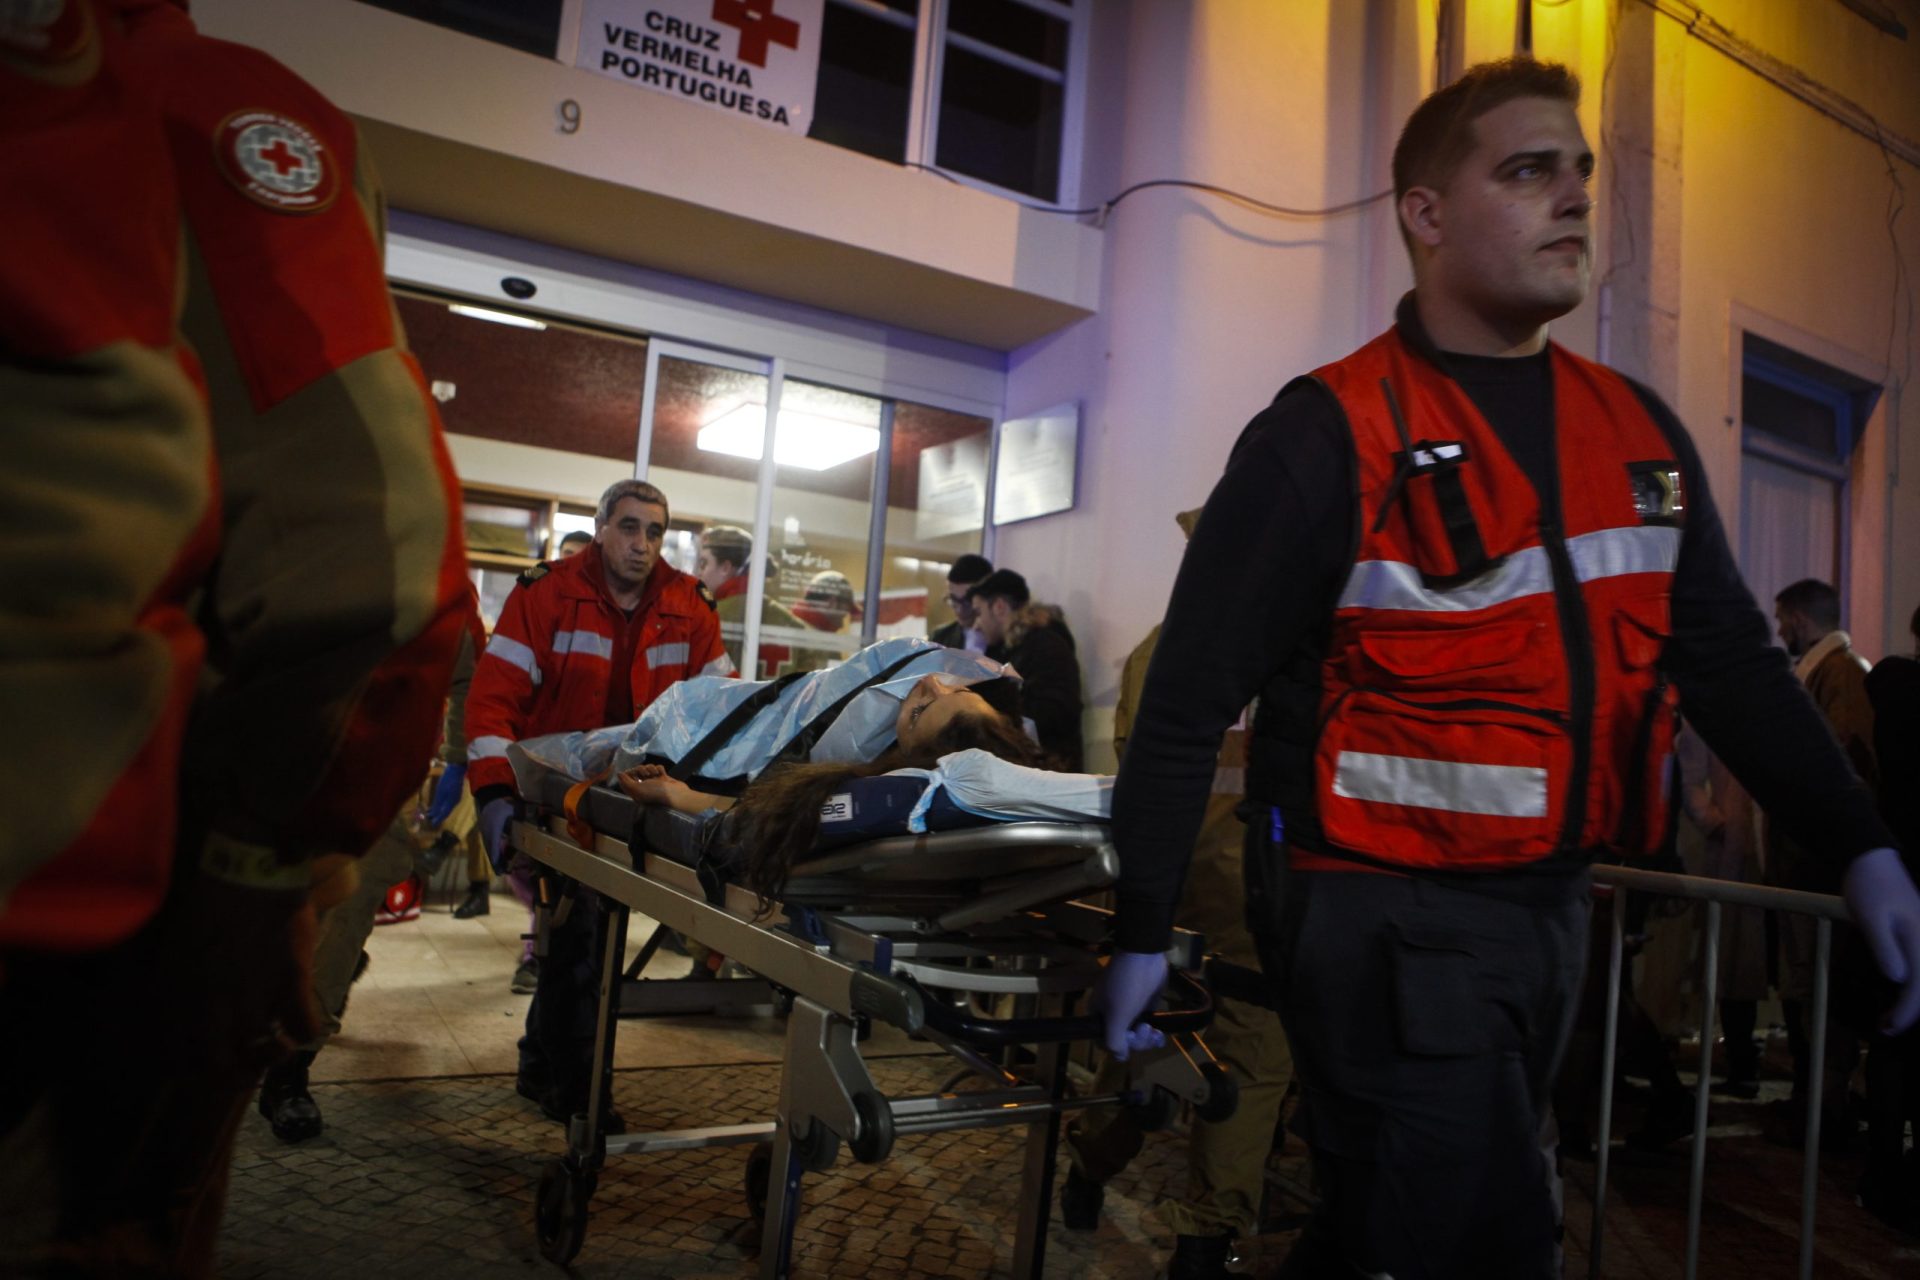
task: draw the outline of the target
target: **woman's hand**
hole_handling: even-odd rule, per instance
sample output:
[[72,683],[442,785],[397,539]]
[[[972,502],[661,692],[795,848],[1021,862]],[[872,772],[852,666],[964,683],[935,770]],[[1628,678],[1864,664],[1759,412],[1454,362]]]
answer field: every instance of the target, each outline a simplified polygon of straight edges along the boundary
[[675,800],[683,797],[691,791],[684,782],[669,777],[664,766],[657,764],[642,764],[616,775],[617,784],[626,795],[642,804],[676,807]]

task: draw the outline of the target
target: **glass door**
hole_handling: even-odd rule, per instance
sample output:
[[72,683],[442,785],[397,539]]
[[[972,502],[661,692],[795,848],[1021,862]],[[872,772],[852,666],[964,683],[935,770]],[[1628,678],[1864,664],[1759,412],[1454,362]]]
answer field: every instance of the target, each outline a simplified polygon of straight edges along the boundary
[[831,666],[881,637],[924,636],[953,617],[946,599],[946,571],[958,555],[980,550],[984,538],[993,419],[786,375],[783,360],[735,354],[656,339],[650,342],[636,474],[659,486],[670,501],[668,563],[702,578],[717,599],[724,644],[741,674],[754,680]]
[[[767,670],[760,651],[768,565],[766,553],[773,456],[767,449],[769,409],[778,414],[783,381],[781,362],[658,341],[650,343],[635,474],[660,488],[668,499],[670,520],[664,558],[677,569],[701,577],[716,598],[723,642],[737,670],[750,679],[779,673]],[[768,653],[777,668],[783,655]]]

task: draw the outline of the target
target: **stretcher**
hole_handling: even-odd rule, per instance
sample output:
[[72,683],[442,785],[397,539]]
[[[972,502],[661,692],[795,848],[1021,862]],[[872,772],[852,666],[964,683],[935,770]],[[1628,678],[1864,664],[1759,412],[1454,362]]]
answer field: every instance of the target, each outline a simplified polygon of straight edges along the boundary
[[[760,1275],[788,1277],[804,1175],[832,1167],[843,1145],[857,1161],[878,1165],[902,1136],[988,1126],[1027,1125],[1013,1274],[1041,1277],[1062,1117],[1076,1108],[1129,1106],[1149,1128],[1169,1123],[1183,1103],[1207,1120],[1226,1119],[1238,1101],[1234,1081],[1199,1037],[1213,1011],[1202,973],[1204,939],[1180,930],[1170,950],[1170,996],[1149,1020],[1168,1035],[1165,1048],[1132,1056],[1126,1088],[1102,1095],[1072,1095],[1065,1070],[1068,1045],[1102,1036],[1099,1018],[1076,1009],[1098,978],[1110,913],[1075,899],[1113,884],[1119,865],[1105,826],[1090,823],[996,822],[840,844],[794,867],[783,897],[763,913],[755,894],[727,881],[717,818],[636,805],[618,790],[576,782],[520,756],[514,762],[527,812],[509,830],[513,846],[541,864],[550,881],[542,910],[582,887],[606,899],[589,1112],[571,1120],[566,1153],[544,1170],[536,1198],[536,1231],[543,1256],[566,1266],[583,1246],[592,1195],[607,1157],[730,1145],[754,1146],[745,1170],[748,1207],[760,1222]],[[779,991],[787,1011],[781,1087],[774,1117],[655,1133],[602,1133],[620,1007],[626,928],[633,911],[725,955]],[[947,1089],[927,1096],[888,1097],[877,1088],[861,1055],[862,1028],[883,1023],[952,1055],[961,1069]],[[974,1006],[1004,1003],[1011,996],[1015,1017],[981,1017]],[[971,1075],[980,1088],[952,1087]]]

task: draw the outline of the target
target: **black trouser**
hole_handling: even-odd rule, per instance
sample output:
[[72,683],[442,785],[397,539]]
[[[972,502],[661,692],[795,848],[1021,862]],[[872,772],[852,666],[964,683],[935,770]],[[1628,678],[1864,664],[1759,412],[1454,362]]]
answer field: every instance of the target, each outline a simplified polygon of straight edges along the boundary
[[1409,877],[1361,872],[1285,873],[1265,823],[1253,822],[1248,851],[1249,905],[1305,1094],[1294,1124],[1312,1150],[1323,1197],[1321,1209],[1281,1273],[1289,1278],[1389,1273],[1396,1280],[1430,1277],[1549,1277],[1555,1274],[1556,1216],[1540,1137],[1553,1075],[1571,1027],[1585,959],[1589,877],[1571,875],[1549,905],[1522,904]]
[[[540,959],[535,991],[528,1008],[524,1035],[519,1042],[520,1073],[547,1089],[561,1110],[569,1114],[586,1110],[598,1006],[598,986],[601,974],[604,903],[598,892],[549,874],[548,880],[559,895],[549,919],[546,954]],[[560,907],[570,894],[570,906]]]

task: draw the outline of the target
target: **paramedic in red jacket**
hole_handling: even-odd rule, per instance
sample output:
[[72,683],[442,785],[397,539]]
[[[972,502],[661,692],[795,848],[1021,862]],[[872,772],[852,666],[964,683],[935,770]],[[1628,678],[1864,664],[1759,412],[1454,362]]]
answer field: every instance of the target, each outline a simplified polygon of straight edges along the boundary
[[[594,542],[586,551],[527,571],[509,596],[474,675],[467,702],[468,776],[488,853],[502,869],[510,856],[504,834],[513,810],[513,775],[506,759],[507,746],[520,739],[631,722],[668,686],[688,676],[734,673],[723,647],[711,593],[696,578],[675,569],[660,557],[669,514],[666,496],[646,482],[625,479],[609,487],[598,504]],[[521,1043],[519,1090],[559,1121],[585,1109],[597,970],[594,960],[600,900],[584,890],[549,939]]]
[[[1286,1276],[1543,1277],[1555,1274],[1555,1216],[1540,1135],[1582,968],[1591,862],[1643,854],[1661,833],[1674,694],[1697,729],[1780,826],[1817,847],[1889,977],[1907,985],[1889,1019],[1909,1023],[1920,1010],[1920,900],[1872,803],[1794,678],[1737,571],[1691,440],[1653,393],[1548,341],[1545,326],[1583,300],[1589,278],[1592,155],[1577,119],[1578,83],[1564,67],[1521,59],[1476,67],[1415,110],[1394,153],[1395,192],[1417,282],[1386,335],[1287,387],[1242,435],[1185,554],[1114,796],[1117,949],[1102,987],[1109,1045],[1122,1055],[1154,1041],[1134,1020],[1160,984],[1169,929],[1224,731],[1257,695],[1247,781],[1249,915],[1306,1096],[1297,1123],[1313,1152],[1323,1204],[1281,1273]],[[1229,595],[1245,604],[1227,614],[1209,606]]]

